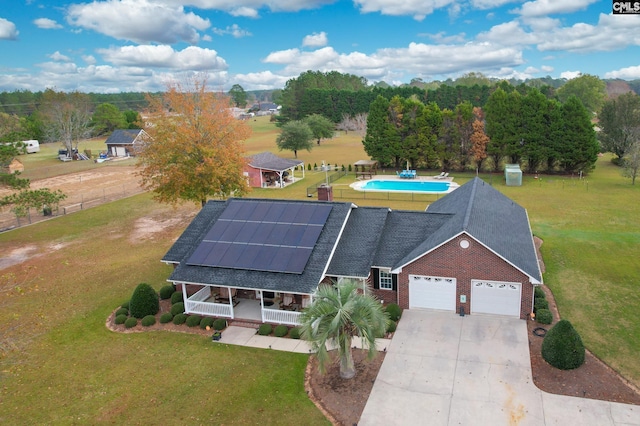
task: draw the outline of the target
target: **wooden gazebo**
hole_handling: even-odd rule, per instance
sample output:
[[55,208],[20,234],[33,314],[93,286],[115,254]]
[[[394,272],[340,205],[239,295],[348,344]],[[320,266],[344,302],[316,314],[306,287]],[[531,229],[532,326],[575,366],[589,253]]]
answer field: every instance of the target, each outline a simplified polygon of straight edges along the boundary
[[377,168],[378,162],[374,160],[360,160],[356,162],[355,161],[354,165],[356,177],[368,178],[371,179],[373,175],[377,174]]

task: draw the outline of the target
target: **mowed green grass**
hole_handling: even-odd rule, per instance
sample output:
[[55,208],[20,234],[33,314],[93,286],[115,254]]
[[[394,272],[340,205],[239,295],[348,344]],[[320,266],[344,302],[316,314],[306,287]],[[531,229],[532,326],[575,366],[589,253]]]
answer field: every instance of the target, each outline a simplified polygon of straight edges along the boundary
[[[148,193],[0,235],[0,245],[4,254],[20,246],[37,246],[42,256],[0,271],[0,285],[3,308],[0,312],[1,355],[0,396],[0,423],[7,424],[260,424],[328,423],[304,392],[304,372],[308,356],[215,344],[205,337],[178,333],[158,332],[119,334],[107,330],[105,321],[113,309],[129,298],[137,283],[148,282],[158,289],[165,283],[171,269],[159,261],[196,211],[188,205],[177,210],[155,204]],[[179,225],[168,226],[161,232],[136,240],[130,238],[139,218],[152,217],[159,221],[177,216],[184,217]]]
[[[19,247],[34,246],[44,255],[0,271],[0,295],[3,307],[0,311],[0,423],[23,424],[36,423],[59,424],[101,423],[168,424],[326,424],[326,420],[305,395],[302,383],[307,356],[214,344],[202,337],[164,332],[121,334],[108,331],[104,322],[113,309],[129,297],[137,283],[147,282],[160,289],[171,270],[159,261],[196,212],[194,205],[174,209],[154,203],[148,193],[12,231],[0,234],[0,253]],[[588,348],[635,384],[640,386],[640,320],[636,314],[640,301],[638,289],[640,233],[640,186],[633,186],[605,156],[599,160],[596,170],[584,180],[568,177],[525,177],[522,187],[505,187],[501,174],[480,176],[528,210],[534,233],[544,240],[542,250],[547,270],[543,277],[554,293],[562,316],[575,324]],[[306,162],[348,164],[366,157],[357,136],[349,134],[337,137],[298,155]],[[305,179],[283,189],[255,189],[251,197],[306,199],[306,187],[324,180],[324,173],[307,172]],[[254,124],[262,126],[247,143],[247,152],[271,151],[290,159],[294,153],[277,151],[273,126],[262,118]],[[411,202],[393,197],[386,199],[363,199],[355,191],[351,194],[358,205],[390,206],[395,209],[423,210],[434,198]],[[130,238],[138,219],[150,217],[161,220],[182,217],[179,223],[166,225],[163,231],[134,241]],[[346,189],[342,194],[349,198],[348,184],[355,180],[352,175],[336,181],[334,188]],[[462,184],[475,175],[454,173],[455,181]]]

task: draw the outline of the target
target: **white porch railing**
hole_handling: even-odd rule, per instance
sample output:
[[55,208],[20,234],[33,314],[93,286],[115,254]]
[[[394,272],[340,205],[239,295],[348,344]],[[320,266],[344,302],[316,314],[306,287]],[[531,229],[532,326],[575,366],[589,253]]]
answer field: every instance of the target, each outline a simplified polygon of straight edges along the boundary
[[205,286],[186,300],[185,307],[185,312],[191,314],[195,314],[220,317],[233,318],[233,313],[231,305],[218,303],[204,302],[206,300],[211,296],[211,289],[209,286]]
[[301,312],[292,311],[288,311],[273,309],[266,309],[262,308],[262,322],[276,323],[290,325],[300,325],[299,319]]

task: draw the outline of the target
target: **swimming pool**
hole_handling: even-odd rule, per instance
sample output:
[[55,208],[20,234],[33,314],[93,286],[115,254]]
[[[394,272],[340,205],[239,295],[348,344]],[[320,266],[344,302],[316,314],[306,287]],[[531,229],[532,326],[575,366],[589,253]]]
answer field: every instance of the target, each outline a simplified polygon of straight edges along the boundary
[[365,191],[376,191],[399,192],[414,192],[440,194],[447,193],[458,187],[458,185],[452,182],[412,180],[395,180],[375,179],[373,180],[357,182],[351,186],[356,190]]

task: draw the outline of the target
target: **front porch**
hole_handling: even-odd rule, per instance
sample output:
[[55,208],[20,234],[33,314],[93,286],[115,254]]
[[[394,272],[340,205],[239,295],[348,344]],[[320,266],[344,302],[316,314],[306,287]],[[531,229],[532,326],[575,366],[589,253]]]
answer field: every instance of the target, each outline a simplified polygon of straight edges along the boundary
[[237,288],[204,286],[192,294],[188,295],[187,286],[183,285],[182,290],[185,303],[185,313],[241,320],[290,325],[296,326],[300,324],[299,319],[302,307],[307,305],[310,301],[311,295],[300,295],[266,292],[258,290],[243,290],[239,293]]

